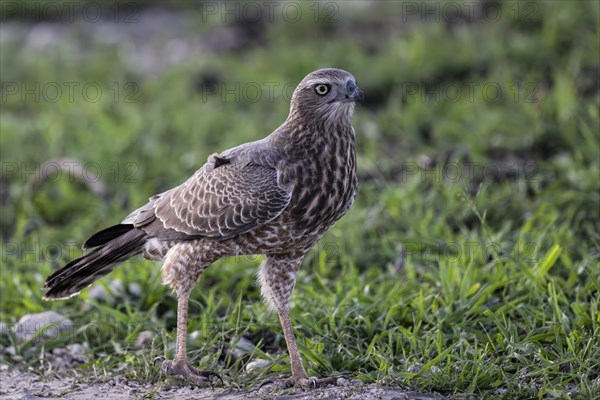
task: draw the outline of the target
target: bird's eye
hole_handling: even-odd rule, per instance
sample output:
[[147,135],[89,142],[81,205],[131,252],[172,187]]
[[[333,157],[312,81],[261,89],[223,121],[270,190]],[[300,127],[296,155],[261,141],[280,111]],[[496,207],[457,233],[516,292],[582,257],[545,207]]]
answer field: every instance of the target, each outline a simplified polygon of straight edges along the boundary
[[326,95],[329,91],[330,89],[330,85],[324,84],[319,84],[315,86],[315,91],[318,95],[322,96]]

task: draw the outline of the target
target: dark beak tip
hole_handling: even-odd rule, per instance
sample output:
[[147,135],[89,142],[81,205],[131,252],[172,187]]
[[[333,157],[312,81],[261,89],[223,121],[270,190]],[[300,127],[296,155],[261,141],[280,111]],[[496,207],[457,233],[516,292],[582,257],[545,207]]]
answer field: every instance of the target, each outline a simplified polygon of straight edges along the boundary
[[354,100],[355,98],[356,102],[363,103],[364,101],[364,97],[363,93],[360,89],[356,88],[354,96]]

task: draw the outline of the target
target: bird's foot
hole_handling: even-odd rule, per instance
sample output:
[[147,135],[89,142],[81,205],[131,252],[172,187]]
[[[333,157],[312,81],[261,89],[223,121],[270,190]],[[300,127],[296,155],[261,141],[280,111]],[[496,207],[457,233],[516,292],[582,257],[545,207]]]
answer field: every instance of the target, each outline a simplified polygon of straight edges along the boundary
[[344,379],[342,376],[321,378],[311,377],[302,377],[296,378],[292,377],[286,378],[268,379],[259,386],[263,387],[268,385],[272,385],[280,389],[285,389],[293,387],[298,387],[304,390],[308,390],[323,387],[330,385],[340,385],[340,379]]
[[211,377],[215,377],[223,383],[224,383],[221,377],[216,372],[201,370],[188,364],[186,360],[170,360],[160,357],[155,360],[155,362],[162,361],[162,368],[167,375],[180,377],[198,385],[208,384],[212,387]]

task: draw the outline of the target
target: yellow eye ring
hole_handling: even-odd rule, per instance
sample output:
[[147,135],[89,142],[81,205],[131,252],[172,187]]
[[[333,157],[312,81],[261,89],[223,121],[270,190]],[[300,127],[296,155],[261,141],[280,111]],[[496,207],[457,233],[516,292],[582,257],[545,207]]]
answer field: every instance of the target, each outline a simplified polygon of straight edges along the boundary
[[326,84],[319,84],[315,86],[315,91],[318,95],[323,96],[324,96],[329,92],[330,88],[330,86]]

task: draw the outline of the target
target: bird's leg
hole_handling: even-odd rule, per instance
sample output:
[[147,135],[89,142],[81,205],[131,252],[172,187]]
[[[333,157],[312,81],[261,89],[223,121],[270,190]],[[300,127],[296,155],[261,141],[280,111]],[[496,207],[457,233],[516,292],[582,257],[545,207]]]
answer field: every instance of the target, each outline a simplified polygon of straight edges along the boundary
[[286,309],[278,311],[280,322],[281,323],[290,359],[292,375],[291,379],[294,383],[303,381],[304,380],[308,380],[308,376],[304,368],[291,323],[289,312],[289,310]]
[[179,376],[197,384],[210,383],[210,378],[214,376],[222,381],[221,377],[214,372],[201,370],[190,365],[188,361],[186,350],[187,336],[187,321],[189,293],[178,296],[177,321],[176,346],[176,354],[174,360],[163,360],[162,367],[168,375]]
[[261,267],[259,278],[261,286],[261,291],[265,299],[278,313],[286,342],[290,359],[292,375],[290,378],[264,382],[267,383],[274,383],[282,387],[286,387],[298,385],[307,388],[320,386],[336,382],[338,378],[331,378],[319,379],[308,376],[304,367],[293,330],[290,317],[289,308],[291,297],[296,281],[296,273],[300,267],[302,261],[302,257],[294,259],[293,257],[279,257],[269,256],[265,260]]
[[200,275],[209,263],[209,260],[192,260],[198,262],[194,264],[188,255],[190,253],[185,244],[179,244],[172,247],[167,254],[162,269],[163,281],[171,286],[177,295],[177,318],[176,351],[174,360],[164,360],[162,366],[165,372],[169,375],[179,376],[197,384],[210,383],[210,378],[214,376],[222,381],[221,377],[213,371],[204,371],[189,365],[186,351],[187,337],[187,324],[189,296]]

